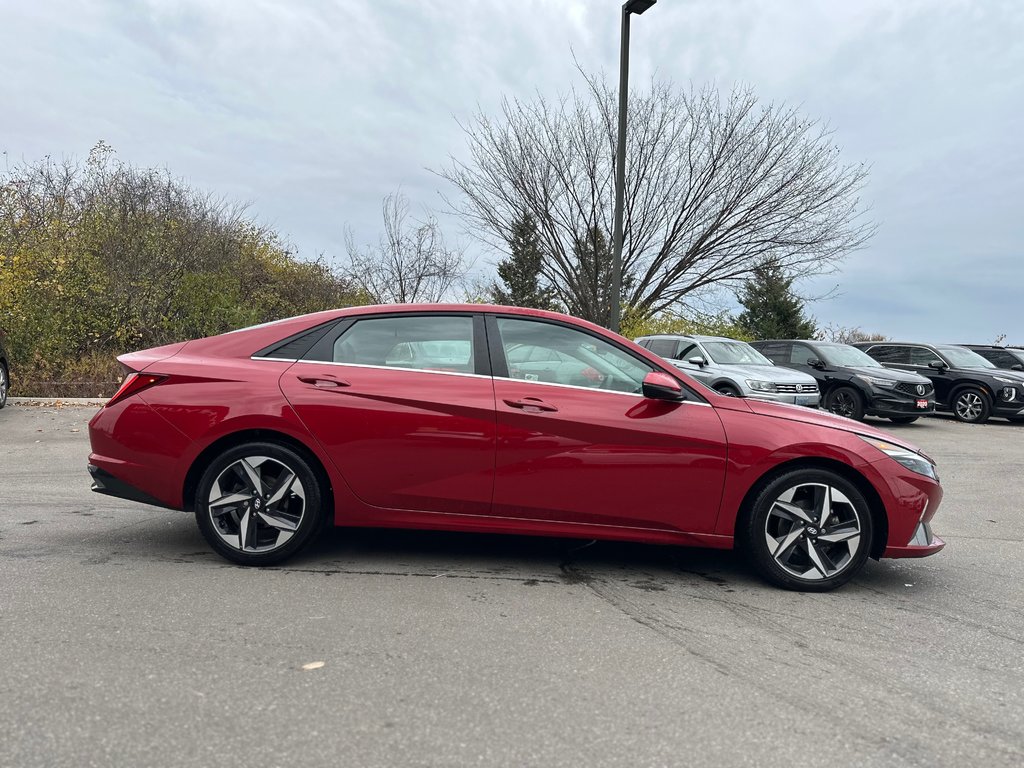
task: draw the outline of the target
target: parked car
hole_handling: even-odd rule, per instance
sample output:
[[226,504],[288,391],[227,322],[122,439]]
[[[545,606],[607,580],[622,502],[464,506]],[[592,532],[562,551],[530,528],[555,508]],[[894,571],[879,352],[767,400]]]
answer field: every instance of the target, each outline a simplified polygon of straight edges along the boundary
[[993,415],[1015,420],[1024,418],[1024,374],[997,369],[991,362],[963,346],[897,342],[875,342],[860,342],[855,345],[888,368],[918,373],[930,379],[935,388],[936,409],[951,411],[958,420],[970,423],[983,423]]
[[9,357],[3,343],[3,335],[0,331],[0,410],[6,406],[7,402],[10,384],[9,372],[10,370]]
[[930,380],[915,373],[888,369],[859,349],[847,344],[808,340],[772,340],[751,342],[752,346],[776,364],[809,374],[817,380],[824,408],[839,415],[860,421],[867,415],[886,417],[895,423],[906,424],[916,421],[920,415],[931,413],[935,410],[934,388]]
[[785,368],[779,367],[747,343],[722,337],[695,335],[652,335],[635,339],[637,343],[721,394],[736,397],[747,397],[813,407],[817,407],[820,399],[818,384],[812,376]]
[[1024,348],[1016,347],[1005,347],[994,345],[987,345],[965,344],[964,347],[973,351],[992,363],[995,367],[1008,370],[1024,371]]
[[[708,389],[643,348],[586,321],[538,310],[472,305],[406,305],[326,311],[209,338],[136,352],[118,358],[130,372],[117,394],[91,419],[89,467],[94,491],[194,513],[201,532],[214,550],[233,562],[256,566],[278,563],[303,548],[327,520],[337,525],[514,533],[730,548],[738,545],[765,578],[786,588],[820,592],[845,583],[869,557],[916,557],[934,554],[944,546],[930,528],[943,493],[932,460],[910,444],[871,427],[813,410],[724,396]],[[527,369],[508,359],[526,347],[545,364]]]

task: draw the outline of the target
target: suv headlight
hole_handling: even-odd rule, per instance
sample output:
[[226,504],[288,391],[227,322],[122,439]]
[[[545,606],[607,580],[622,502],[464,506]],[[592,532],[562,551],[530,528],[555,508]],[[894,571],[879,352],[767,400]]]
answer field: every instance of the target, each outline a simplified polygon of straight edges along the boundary
[[911,471],[928,477],[938,482],[938,477],[935,465],[926,457],[905,447],[887,441],[861,435],[857,435],[863,440],[873,446]]
[[754,391],[769,392],[776,392],[776,386],[773,382],[758,380],[746,380],[746,383],[749,388]]
[[894,389],[897,383],[896,381],[872,377],[865,375],[858,375],[857,378],[871,386],[876,388],[889,390]]
[[1011,401],[1016,397],[1017,391],[1014,387],[1007,386],[1002,388],[1000,394],[1003,400],[1007,401]]

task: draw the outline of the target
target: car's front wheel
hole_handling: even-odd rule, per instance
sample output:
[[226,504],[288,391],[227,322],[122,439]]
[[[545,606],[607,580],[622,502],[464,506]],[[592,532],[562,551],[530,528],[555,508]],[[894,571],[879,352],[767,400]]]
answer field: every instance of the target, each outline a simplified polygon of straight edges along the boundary
[[202,534],[213,549],[227,559],[243,565],[262,566],[277,563],[296,553],[320,527],[323,516],[321,487],[316,475],[306,459],[294,450],[275,443],[249,443],[229,449],[210,464],[200,480],[195,497],[195,515]]
[[741,397],[741,394],[738,389],[728,384],[718,384],[713,387],[720,394],[729,397]]
[[973,388],[966,388],[957,392],[953,399],[952,407],[955,417],[959,420],[966,423],[983,423],[988,420],[991,412],[991,403],[986,393],[979,389]]
[[826,409],[835,414],[859,421],[863,420],[864,414],[864,406],[863,399],[858,391],[851,387],[842,386],[834,389],[826,397]]
[[4,364],[0,361],[0,409],[5,407],[7,402],[9,385],[9,379],[8,372]]
[[869,554],[873,530],[870,510],[864,496],[853,484],[840,475],[829,470],[797,469],[776,476],[758,494],[739,534],[757,570],[769,581],[786,589],[819,592],[831,590],[849,581],[862,567]]

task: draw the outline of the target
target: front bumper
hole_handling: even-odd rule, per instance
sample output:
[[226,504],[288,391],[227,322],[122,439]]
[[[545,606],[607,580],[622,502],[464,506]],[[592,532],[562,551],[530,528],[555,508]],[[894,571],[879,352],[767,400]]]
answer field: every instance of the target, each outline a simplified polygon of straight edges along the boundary
[[[865,410],[867,414],[878,416],[909,416],[926,415],[934,413],[936,406],[935,400],[933,395],[917,398],[894,396],[890,393],[882,394],[873,391],[872,398]],[[918,401],[926,401],[927,405],[923,407],[918,407]]]
[[756,399],[771,402],[782,403],[817,408],[820,403],[820,393],[778,393],[755,391],[749,390],[745,391],[744,396],[751,399]]

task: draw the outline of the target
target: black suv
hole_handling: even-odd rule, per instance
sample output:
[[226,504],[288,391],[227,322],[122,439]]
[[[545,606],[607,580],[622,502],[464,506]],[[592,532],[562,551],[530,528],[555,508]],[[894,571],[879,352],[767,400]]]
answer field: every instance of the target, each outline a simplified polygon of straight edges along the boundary
[[750,342],[755,348],[778,365],[810,374],[817,380],[821,395],[822,407],[841,416],[861,420],[867,415],[884,417],[901,424],[914,422],[920,415],[933,412],[935,408],[934,387],[928,379],[914,373],[888,369],[862,351],[850,345],[810,340],[771,340]]
[[993,345],[987,345],[965,344],[964,346],[993,363],[997,368],[1020,371],[1024,371],[1024,348],[1014,347],[1004,347]]
[[998,369],[990,362],[976,353],[962,346],[891,342],[863,342],[855,345],[889,368],[919,373],[930,379],[935,387],[935,395],[938,409],[951,411],[958,420],[970,423],[983,423],[992,415],[1004,417],[1014,421],[1024,418],[1024,373]]

